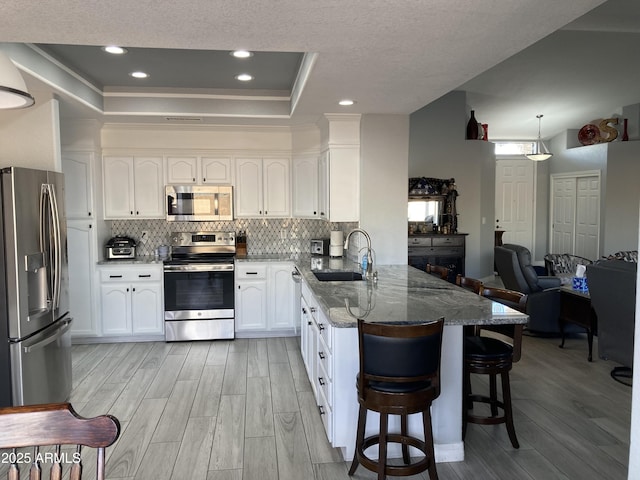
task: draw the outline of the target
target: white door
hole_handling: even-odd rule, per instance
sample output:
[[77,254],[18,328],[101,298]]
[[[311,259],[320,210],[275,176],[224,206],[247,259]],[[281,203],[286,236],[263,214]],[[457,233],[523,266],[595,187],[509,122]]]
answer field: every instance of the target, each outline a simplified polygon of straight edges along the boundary
[[293,180],[292,184],[293,192],[293,217],[314,218],[318,217],[318,160],[317,156],[301,156],[293,159]]
[[231,157],[201,157],[201,173],[202,183],[207,184],[207,183],[218,184],[229,184],[232,182],[231,167]]
[[167,166],[167,183],[172,184],[193,184],[197,183],[197,157],[172,157],[174,156],[166,158]]
[[576,183],[575,178],[559,178],[554,180],[552,189],[553,199],[552,239],[550,251],[556,253],[565,253],[574,254],[575,218],[576,188]]
[[551,240],[550,251],[556,253],[569,253],[594,260],[598,258],[599,252],[600,212],[600,172],[589,171],[577,173],[552,175],[552,195],[551,202],[553,214],[551,229]]
[[269,273],[267,287],[267,296],[269,304],[268,315],[268,325],[269,329],[293,329],[295,325],[293,312],[294,302],[294,282],[291,273],[294,267],[290,264],[287,263],[283,264],[273,264],[269,265]]
[[266,281],[246,281],[237,283],[236,292],[236,331],[249,330],[267,330],[266,299]]
[[65,202],[67,219],[80,218],[91,218],[93,209],[92,192],[92,184],[91,165],[93,161],[93,152],[73,152],[63,151],[62,156],[62,167],[65,178]]
[[599,221],[600,199],[600,179],[598,176],[578,178],[577,185],[577,208],[576,231],[576,243],[575,254],[587,258],[594,260],[598,258],[599,244],[599,232],[600,228]]
[[238,158],[236,161],[236,187],[235,191],[236,213],[237,217],[258,217],[263,215],[263,202],[262,204],[263,195],[262,160],[253,158]]
[[504,232],[502,239],[504,243],[511,243],[525,246],[533,253],[534,172],[533,161],[528,160],[497,160],[496,165],[496,205],[495,209],[496,223]]
[[129,284],[114,283],[101,285],[101,302],[102,324],[102,331],[104,335],[110,335],[131,334],[131,293]]

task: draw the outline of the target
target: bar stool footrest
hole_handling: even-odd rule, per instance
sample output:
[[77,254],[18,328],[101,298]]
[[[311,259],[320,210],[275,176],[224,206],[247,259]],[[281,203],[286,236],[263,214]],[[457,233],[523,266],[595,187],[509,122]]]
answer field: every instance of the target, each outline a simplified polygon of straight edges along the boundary
[[[398,434],[387,434],[387,443],[397,443],[412,446],[420,450],[425,455],[422,459],[414,463],[407,465],[391,465],[385,464],[385,475],[398,476],[408,476],[417,474],[427,470],[433,460],[429,456],[425,442],[417,438]],[[362,448],[357,448],[356,454],[360,465],[373,472],[378,472],[379,462],[368,457],[364,452],[367,448],[380,443],[380,438],[377,434],[364,439]]]

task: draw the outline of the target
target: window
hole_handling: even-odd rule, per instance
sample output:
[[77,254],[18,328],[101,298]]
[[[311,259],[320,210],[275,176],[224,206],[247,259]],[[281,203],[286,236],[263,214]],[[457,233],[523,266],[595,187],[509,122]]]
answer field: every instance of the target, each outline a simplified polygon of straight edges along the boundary
[[533,153],[533,150],[535,142],[531,141],[525,142],[516,142],[501,141],[497,142],[494,142],[495,146],[495,155],[524,155]]

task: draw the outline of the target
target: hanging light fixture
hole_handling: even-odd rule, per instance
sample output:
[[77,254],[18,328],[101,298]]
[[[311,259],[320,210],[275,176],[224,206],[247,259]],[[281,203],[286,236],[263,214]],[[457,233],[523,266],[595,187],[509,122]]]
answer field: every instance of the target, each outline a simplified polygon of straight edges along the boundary
[[540,134],[540,124],[542,121],[542,115],[535,115],[538,120],[538,139],[533,147],[533,152],[526,156],[529,160],[533,160],[535,162],[540,162],[547,159],[552,157],[553,153],[549,152],[549,150],[542,140],[542,136]]
[[27,91],[26,85],[19,71],[8,56],[3,52],[0,51],[0,109],[16,109],[29,107],[35,103],[34,98]]
[[541,119],[544,115],[540,114],[535,117],[538,119],[539,123],[538,138],[534,145],[533,154],[527,154],[526,157],[534,161],[543,161],[554,155],[549,152],[541,137]]

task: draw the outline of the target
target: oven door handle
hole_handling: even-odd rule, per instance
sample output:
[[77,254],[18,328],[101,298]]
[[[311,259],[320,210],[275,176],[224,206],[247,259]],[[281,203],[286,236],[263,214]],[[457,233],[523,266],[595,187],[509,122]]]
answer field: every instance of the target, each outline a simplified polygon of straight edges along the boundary
[[191,271],[203,272],[212,271],[234,271],[234,264],[218,265],[206,265],[191,264],[187,265],[164,265],[164,272],[168,272]]

